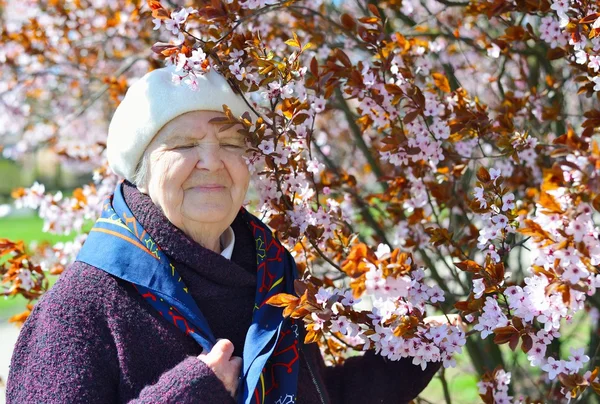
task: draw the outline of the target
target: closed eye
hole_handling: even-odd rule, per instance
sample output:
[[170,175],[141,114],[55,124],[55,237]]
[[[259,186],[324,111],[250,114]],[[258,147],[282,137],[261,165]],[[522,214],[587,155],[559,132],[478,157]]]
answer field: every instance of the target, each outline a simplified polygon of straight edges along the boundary
[[174,147],[174,149],[179,150],[185,150],[193,148],[197,145],[195,144],[183,144],[185,145],[181,145]]
[[221,146],[225,148],[236,150],[239,150],[244,148],[243,146],[235,144],[222,144]]

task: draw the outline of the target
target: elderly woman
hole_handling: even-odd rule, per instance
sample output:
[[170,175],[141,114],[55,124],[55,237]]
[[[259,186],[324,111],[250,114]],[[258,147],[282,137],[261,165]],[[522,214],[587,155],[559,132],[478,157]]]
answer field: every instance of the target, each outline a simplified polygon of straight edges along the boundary
[[214,72],[199,78],[196,92],[178,83],[173,68],[162,68],[148,73],[130,88],[111,121],[107,145],[108,162],[114,171],[126,179],[115,190],[75,261],[33,309],[20,334],[13,355],[7,387],[8,403],[279,403],[400,403],[410,401],[427,385],[438,367],[431,365],[423,371],[406,359],[391,363],[371,352],[349,359],[342,366],[326,367],[316,344],[304,345],[302,325],[283,318],[281,309],[265,304],[266,299],[279,292],[291,292],[296,271],[293,259],[262,222],[242,208],[249,181],[249,172],[244,160],[245,140],[234,127],[224,130],[210,119],[221,116],[223,103],[240,116],[247,108],[243,100],[233,93],[224,78]]

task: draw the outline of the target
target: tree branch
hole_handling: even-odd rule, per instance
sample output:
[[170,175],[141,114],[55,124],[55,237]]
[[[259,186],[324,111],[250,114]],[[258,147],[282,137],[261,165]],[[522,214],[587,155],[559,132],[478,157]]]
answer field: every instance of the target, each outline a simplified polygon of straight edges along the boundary
[[351,111],[343,94],[339,88],[336,88],[336,95],[339,101],[339,105],[344,113],[352,134],[359,148],[367,160],[373,171],[379,179],[383,176],[382,170],[378,165],[369,148],[366,144],[362,136],[362,132],[356,123],[355,116]]
[[471,3],[469,2],[450,1],[448,0],[434,0],[437,2],[441,4],[445,5],[449,7],[465,7],[469,5]]

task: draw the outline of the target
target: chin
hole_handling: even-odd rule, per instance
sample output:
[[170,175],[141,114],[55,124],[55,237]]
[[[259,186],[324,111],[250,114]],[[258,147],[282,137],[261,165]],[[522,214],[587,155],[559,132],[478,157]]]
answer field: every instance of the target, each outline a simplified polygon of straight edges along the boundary
[[226,207],[222,205],[219,205],[207,203],[203,203],[201,204],[195,204],[195,206],[184,214],[185,218],[198,222],[207,223],[214,223],[221,222],[228,219],[230,217],[231,211],[230,207]]

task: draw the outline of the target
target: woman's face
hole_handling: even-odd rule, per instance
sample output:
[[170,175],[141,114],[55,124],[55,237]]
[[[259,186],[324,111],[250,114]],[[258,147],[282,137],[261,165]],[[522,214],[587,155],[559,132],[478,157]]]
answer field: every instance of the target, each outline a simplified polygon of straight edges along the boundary
[[192,236],[199,231],[210,230],[219,234],[233,222],[244,200],[249,182],[249,170],[243,157],[246,149],[245,141],[242,135],[237,132],[238,125],[219,133],[220,125],[208,123],[210,119],[224,115],[214,111],[193,111],[179,116],[167,123],[157,134],[146,150],[149,155],[150,164],[146,184],[138,185],[140,191],[148,194],[156,205],[160,207],[165,215],[173,224]]

